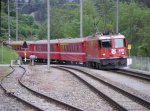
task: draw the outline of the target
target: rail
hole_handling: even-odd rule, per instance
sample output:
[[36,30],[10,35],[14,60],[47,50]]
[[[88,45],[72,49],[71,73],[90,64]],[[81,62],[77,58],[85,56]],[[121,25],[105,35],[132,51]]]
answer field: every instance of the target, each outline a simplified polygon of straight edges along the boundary
[[133,77],[144,80],[150,82],[150,75],[148,74],[147,74],[140,72],[130,70],[124,69],[118,69],[120,70],[113,71],[113,72],[125,75]]

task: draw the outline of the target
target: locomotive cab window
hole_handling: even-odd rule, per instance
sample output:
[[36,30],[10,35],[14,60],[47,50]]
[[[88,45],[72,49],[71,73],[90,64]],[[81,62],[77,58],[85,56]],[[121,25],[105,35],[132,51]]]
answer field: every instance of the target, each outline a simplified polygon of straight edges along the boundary
[[115,48],[121,48],[125,47],[125,44],[124,39],[114,39],[114,44],[115,42],[114,46],[115,44]]
[[111,40],[100,40],[99,43],[100,48],[111,48],[112,47],[112,43]]

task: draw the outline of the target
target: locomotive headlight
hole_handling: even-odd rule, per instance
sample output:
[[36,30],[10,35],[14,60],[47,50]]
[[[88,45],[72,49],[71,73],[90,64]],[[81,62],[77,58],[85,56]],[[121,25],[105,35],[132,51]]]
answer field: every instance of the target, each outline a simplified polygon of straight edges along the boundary
[[124,49],[119,49],[119,53],[123,55],[125,54],[125,53]]
[[122,52],[122,56],[123,55],[126,53]]
[[102,56],[106,56],[105,52],[104,54],[103,52]]

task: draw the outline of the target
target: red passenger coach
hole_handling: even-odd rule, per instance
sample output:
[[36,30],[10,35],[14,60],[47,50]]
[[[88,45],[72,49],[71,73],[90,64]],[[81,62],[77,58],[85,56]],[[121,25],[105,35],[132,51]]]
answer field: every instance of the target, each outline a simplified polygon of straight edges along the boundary
[[[38,60],[45,61],[47,61],[47,54],[48,56],[47,51],[47,40],[40,40],[35,42],[31,45],[32,49],[32,55],[35,55],[36,56]],[[60,49],[59,40],[50,40],[50,45],[51,43],[50,48],[50,55],[51,61],[59,61],[60,59]]]
[[60,42],[60,53],[61,61],[66,63],[70,62],[71,63],[77,63],[75,64],[81,63],[85,63],[85,59],[86,55],[85,51],[86,49],[85,43],[85,39],[79,38],[75,38],[73,39],[61,39]]
[[100,35],[94,35],[96,36],[87,38],[86,43],[87,48],[86,53],[87,53],[86,62],[88,66],[91,66],[97,68],[102,68],[106,67],[106,68],[110,67],[115,68],[122,67],[127,65],[127,52],[126,48],[127,44],[127,41],[124,36],[119,34],[117,35],[102,35],[98,34]]

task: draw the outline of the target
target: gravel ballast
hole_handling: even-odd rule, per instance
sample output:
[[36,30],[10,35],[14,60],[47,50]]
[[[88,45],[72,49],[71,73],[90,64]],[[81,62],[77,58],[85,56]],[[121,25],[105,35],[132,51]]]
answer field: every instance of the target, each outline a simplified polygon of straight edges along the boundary
[[[11,97],[5,93],[3,89],[0,87],[0,111],[28,111],[26,110],[30,111],[34,111],[35,110],[31,110],[31,109],[27,107],[19,101],[12,97]],[[6,66],[0,66],[0,78],[2,78],[12,71],[12,69],[10,67]]]
[[57,69],[51,68],[49,73],[47,70],[47,67],[45,66],[33,66],[31,67],[27,67],[27,74],[23,77],[23,81],[22,79],[23,84],[27,85],[31,88],[44,94],[49,96],[66,103],[74,106],[78,108],[82,109],[86,111],[103,111],[110,110],[108,111],[114,110],[110,105],[96,94],[91,91],[90,89],[77,79],[69,73],[64,72],[66,71],[61,71]]

